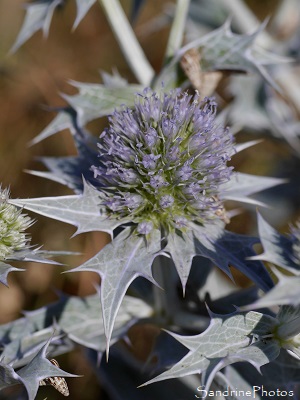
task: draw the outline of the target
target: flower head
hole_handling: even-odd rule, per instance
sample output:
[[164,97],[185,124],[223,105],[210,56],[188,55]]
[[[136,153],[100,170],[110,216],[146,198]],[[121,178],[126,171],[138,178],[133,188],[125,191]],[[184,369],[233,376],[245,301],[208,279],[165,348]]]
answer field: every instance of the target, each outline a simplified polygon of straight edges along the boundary
[[27,216],[21,213],[21,210],[19,210],[14,206],[7,202],[9,195],[8,190],[1,190],[0,186],[0,260],[4,260],[11,257],[14,252],[24,249],[28,246],[28,242],[29,240],[28,236],[24,231],[32,224],[32,220]]
[[138,225],[137,232],[147,234],[153,228],[164,226],[168,230],[176,228],[183,229],[190,220],[202,224],[213,218],[221,218],[223,207],[218,197],[220,185],[230,180],[232,169],[227,163],[234,151],[232,136],[228,130],[216,124],[216,103],[211,99],[205,99],[200,103],[197,92],[193,97],[176,90],[166,93],[156,93],[147,88],[143,93],[138,95],[133,109],[125,108],[119,111],[115,111],[109,119],[109,127],[100,135],[99,146],[100,165],[91,167],[99,183],[100,189],[103,193],[102,201],[109,214],[119,218],[129,218]]

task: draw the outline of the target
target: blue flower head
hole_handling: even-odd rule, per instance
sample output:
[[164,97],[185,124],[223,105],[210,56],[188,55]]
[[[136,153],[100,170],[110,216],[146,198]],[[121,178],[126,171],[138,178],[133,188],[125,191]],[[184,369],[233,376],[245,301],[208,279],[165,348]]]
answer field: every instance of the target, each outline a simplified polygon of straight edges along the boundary
[[102,133],[98,144],[100,163],[91,167],[102,191],[102,204],[110,215],[117,218],[128,218],[137,225],[137,231],[142,234],[147,234],[154,228],[163,228],[169,231],[177,228],[183,230],[190,220],[202,224],[214,218],[226,218],[222,203],[219,199],[219,189],[221,184],[229,181],[233,168],[226,165],[234,152],[232,136],[228,130],[216,123],[216,104],[214,100],[206,98],[201,102],[197,93],[193,96],[174,90],[168,93],[156,93],[147,88],[142,94],[138,94],[133,108],[124,108],[119,111],[115,111],[109,119],[109,127]]

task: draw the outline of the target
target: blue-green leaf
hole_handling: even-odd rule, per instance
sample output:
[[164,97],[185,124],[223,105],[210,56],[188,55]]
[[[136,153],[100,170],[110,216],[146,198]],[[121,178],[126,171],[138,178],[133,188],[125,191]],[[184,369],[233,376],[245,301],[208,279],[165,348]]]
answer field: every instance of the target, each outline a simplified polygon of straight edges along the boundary
[[270,262],[285,269],[286,270],[291,272],[298,273],[299,271],[299,265],[295,261],[292,248],[293,244],[291,238],[282,235],[273,228],[264,220],[262,216],[258,212],[258,228],[260,240],[264,250],[262,254],[251,257],[252,260],[262,260]]
[[89,10],[96,1],[97,0],[76,0],[77,9],[77,13],[75,21],[73,27],[75,30],[84,17]]
[[151,271],[152,262],[157,255],[161,248],[161,240],[159,231],[155,231],[147,243],[143,237],[130,234],[130,229],[126,229],[115,238],[112,242],[107,245],[97,254],[89,260],[80,266],[67,272],[92,271],[98,273],[101,278],[101,288],[100,293],[103,317],[105,333],[107,340],[107,354],[115,320],[124,296],[131,282],[140,276],[146,278],[152,283],[156,284]]
[[46,353],[49,343],[49,341],[36,355],[27,365],[22,368],[18,370],[17,374],[20,376],[28,394],[28,400],[34,400],[38,390],[40,381],[47,378],[56,376],[63,377],[78,377],[78,375],[74,375],[66,372],[51,363],[46,357]]
[[208,388],[217,371],[230,364],[241,361],[248,361],[258,369],[263,365],[268,363],[279,355],[280,348],[278,342],[274,340],[270,340],[266,343],[259,341],[253,341],[253,338],[259,337],[268,334],[278,321],[275,318],[255,312],[249,312],[247,313],[236,313],[229,315],[219,316],[213,316],[210,325],[206,331],[196,336],[183,336],[169,332],[173,337],[189,349],[189,352],[169,370],[154,378],[144,384],[145,385],[167,379],[183,377],[189,375],[202,373],[205,384]]
[[135,94],[142,91],[143,87],[141,85],[133,84],[125,84],[118,86],[106,86],[102,84],[83,83],[74,81],[69,82],[79,90],[79,94],[71,96],[63,94],[62,96],[77,113],[79,126],[83,126],[90,121],[112,113],[116,108],[126,104],[127,108],[134,104]]
[[15,271],[24,271],[24,269],[20,269],[12,266],[2,261],[0,261],[0,282],[6,286],[8,286],[7,279],[9,273]]
[[269,292],[259,299],[243,308],[244,310],[248,310],[281,305],[288,305],[290,304],[295,306],[300,304],[300,290],[299,292],[300,284],[300,276],[286,276],[274,269],[273,271],[278,279],[278,283]]
[[49,29],[55,8],[63,4],[65,0],[51,0],[49,1],[37,1],[33,3],[26,5],[26,15],[22,27],[16,40],[14,44],[11,49],[11,52],[14,52],[21,46],[35,33],[39,30],[42,29],[45,37],[47,37]]
[[258,176],[236,172],[232,174],[231,180],[221,185],[220,194],[220,198],[224,200],[232,200],[240,202],[258,205],[265,205],[257,200],[248,197],[248,196],[258,192],[286,182],[286,180],[282,179],[274,178],[270,177]]
[[111,234],[116,227],[128,221],[122,220],[118,220],[109,218],[99,205],[100,201],[100,192],[85,182],[83,194],[66,196],[29,199],[19,199],[9,200],[9,202],[15,205],[45,216],[71,224],[77,227],[76,234],[93,231],[100,231],[107,232]]
[[258,239],[251,237],[235,234],[224,230],[220,224],[212,224],[203,227],[193,224],[192,231],[185,233],[176,233],[168,235],[168,243],[165,251],[170,252],[181,280],[183,288],[184,289],[190,271],[192,260],[194,256],[202,256],[208,258],[230,277],[232,278],[229,266],[230,265],[238,269],[264,290],[268,290],[274,285],[262,262],[254,263],[247,258],[254,255],[253,245],[258,242]]

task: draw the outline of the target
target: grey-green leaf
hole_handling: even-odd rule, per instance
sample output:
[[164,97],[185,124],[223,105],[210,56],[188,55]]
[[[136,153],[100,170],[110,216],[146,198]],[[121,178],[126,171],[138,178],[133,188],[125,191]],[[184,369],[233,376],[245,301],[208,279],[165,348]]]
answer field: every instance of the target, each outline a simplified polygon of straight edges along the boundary
[[42,29],[45,37],[47,37],[51,21],[55,8],[60,5],[63,4],[64,0],[51,0],[53,1],[42,2],[38,1],[31,4],[26,4],[26,15],[22,27],[16,40],[14,44],[11,49],[11,52],[14,52],[21,46],[35,33],[39,30]]
[[244,307],[243,308],[244,310],[248,310],[281,305],[293,305],[295,306],[300,304],[300,290],[299,292],[300,284],[300,276],[287,276],[274,269],[273,272],[278,278],[278,282],[274,288],[273,288],[261,298],[255,302]]
[[101,277],[101,289],[100,293],[105,333],[107,340],[107,355],[114,324],[123,298],[131,282],[139,276],[143,277],[156,284],[151,271],[152,262],[160,250],[161,246],[160,240],[161,240],[159,231],[155,231],[152,235],[151,239],[146,243],[144,238],[130,233],[130,229],[126,229],[116,237],[117,238],[107,245],[96,255],[82,265],[68,272],[91,271],[98,273]]
[[20,376],[16,373],[12,367],[12,366],[4,364],[3,362],[0,362],[0,390],[17,384],[24,384]]
[[[99,353],[104,353],[106,346],[106,340],[103,327],[101,306],[98,294],[94,294],[83,298],[72,296],[61,295],[60,299],[56,302],[43,307],[34,311],[24,312],[25,317],[19,319],[0,326],[0,339],[4,348],[0,356],[8,363],[13,364],[14,368],[24,366],[48,340],[52,336],[52,340],[49,346],[49,352],[54,356],[70,351],[74,346],[74,342],[95,350]],[[133,297],[125,296],[115,322],[115,329],[112,338],[112,343],[126,335],[129,327],[141,318],[149,317],[153,310],[145,303],[141,300]],[[55,336],[53,336],[53,329],[55,329]]]
[[176,378],[198,373],[204,373],[208,370],[209,380],[211,381],[216,372],[227,365],[240,361],[247,361],[253,364],[257,368],[275,359],[279,354],[280,349],[279,344],[274,340],[270,340],[267,344],[260,341],[253,341],[254,338],[267,334],[276,323],[276,319],[270,316],[255,312],[250,312],[246,313],[239,313],[222,316],[218,315],[213,317],[210,325],[207,330],[199,335],[193,336],[182,336],[169,332],[172,336],[190,350],[182,359],[169,370],[154,378],[144,384],[145,385],[167,379]]
[[124,83],[124,84],[118,86],[108,87],[102,84],[83,83],[74,81],[69,82],[80,91],[78,94],[73,96],[66,95],[62,95],[63,98],[67,100],[71,107],[76,110],[78,117],[78,122],[79,126],[83,126],[88,122],[97,118],[99,118],[112,113],[116,108],[126,104],[126,107],[130,107],[134,104],[135,94],[142,91],[143,87],[141,85]]
[[7,279],[9,273],[15,271],[24,271],[24,269],[20,269],[12,266],[2,261],[0,261],[0,282],[6,286],[8,286]]
[[277,185],[281,184],[286,183],[286,180],[276,178],[260,176],[256,176],[248,174],[240,173],[233,173],[231,180],[220,186],[220,198],[224,200],[232,200],[240,202],[258,205],[265,205],[256,199],[248,198],[248,196],[263,190],[265,190]]
[[34,400],[38,390],[40,381],[46,378],[51,377],[57,376],[62,377],[78,377],[78,376],[66,372],[52,364],[46,357],[46,353],[49,343],[49,341],[36,355],[26,366],[18,370],[18,374],[21,378],[24,384],[28,394],[28,400]]
[[73,27],[73,29],[77,29],[76,28],[89,10],[96,1],[97,0],[76,0],[77,9],[77,13],[75,21]]
[[100,192],[84,181],[84,189],[83,194],[57,197],[51,197],[27,199],[15,199],[8,201],[15,205],[48,217],[71,224],[77,227],[76,234],[93,231],[102,231],[111,234],[116,227],[128,221],[122,220],[118,220],[110,218],[106,215],[104,210],[101,210],[100,203]]
[[262,216],[258,213],[257,217],[258,223],[258,229],[261,242],[264,250],[263,253],[256,256],[251,257],[251,259],[256,260],[262,260],[270,262],[285,269],[286,270],[295,273],[299,273],[300,268],[293,253],[293,243],[291,238],[282,235],[278,232],[264,220]]

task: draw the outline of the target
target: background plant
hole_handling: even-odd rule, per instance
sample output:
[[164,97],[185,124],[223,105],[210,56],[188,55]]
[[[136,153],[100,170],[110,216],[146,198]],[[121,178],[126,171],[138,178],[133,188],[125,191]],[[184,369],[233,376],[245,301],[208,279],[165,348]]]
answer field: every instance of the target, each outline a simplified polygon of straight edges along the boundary
[[[44,172],[35,173],[41,176],[55,177],[59,182],[68,184],[76,193],[80,193],[82,172],[90,182],[95,183],[89,169],[91,159],[97,163],[97,154],[93,146],[94,139],[85,133],[86,123],[98,117],[111,113],[115,107],[125,102],[128,107],[133,100],[133,94],[151,84],[156,90],[160,90],[163,80],[166,92],[171,87],[181,86],[186,89],[190,84],[187,78],[191,76],[186,65],[189,61],[187,51],[200,47],[200,52],[195,54],[202,68],[196,68],[196,76],[211,83],[213,92],[218,81],[217,96],[227,115],[227,123],[233,124],[233,131],[244,125],[243,133],[237,136],[244,141],[246,135],[255,131],[278,136],[284,132],[284,139],[292,145],[292,150],[287,149],[285,163],[276,164],[280,172],[275,175],[288,176],[284,172],[284,165],[296,165],[298,158],[289,156],[297,150],[297,97],[286,82],[278,88],[274,76],[278,82],[284,75],[283,70],[292,80],[295,72],[287,67],[277,65],[270,76],[264,65],[275,61],[278,65],[279,58],[262,51],[261,47],[254,46],[253,41],[261,30],[255,25],[256,33],[252,35],[232,36],[228,23],[220,27],[228,14],[228,7],[233,15],[239,15],[232,23],[233,29],[253,28],[253,14],[249,14],[249,9],[241,7],[244,3],[235,3],[233,7],[231,2],[202,4],[195,2],[190,4],[190,21],[185,25],[184,12],[187,2],[178,2],[177,9],[168,8],[168,12],[175,18],[166,48],[164,68],[157,68],[156,75],[142,54],[133,57],[121,40],[121,46],[135,74],[131,79],[140,83],[128,85],[119,75],[103,75],[104,86],[92,86],[74,83],[79,90],[79,94],[65,97],[71,107],[61,109],[58,116],[42,134],[34,139],[35,143],[62,128],[70,127],[80,155],[70,159],[61,158],[57,160],[44,157],[44,163],[52,172],[51,176]],[[206,278],[212,268],[204,258],[196,258],[189,278],[185,299],[177,293],[178,279],[170,263],[163,267],[168,271],[165,276],[155,277],[161,280],[166,292],[165,298],[144,281],[135,281],[130,288],[130,294],[143,299],[149,304],[141,303],[134,309],[134,299],[123,300],[124,309],[120,309],[121,320],[115,322],[115,341],[123,337],[131,325],[141,318],[151,316],[147,324],[140,324],[132,327],[129,334],[133,341],[153,332],[158,333],[157,325],[182,334],[198,334],[208,326],[208,316],[204,309],[202,293],[209,292],[212,299],[222,289],[226,294],[227,281],[223,277],[221,282],[211,288],[207,287]],[[101,354],[105,347],[101,319],[92,317],[95,313],[100,316],[101,312],[93,302],[98,296],[94,296],[85,304],[86,308],[82,311],[76,298],[66,299],[62,297],[57,304],[26,314],[26,323],[28,327],[29,347],[23,348],[21,356],[16,354],[14,349],[24,342],[24,330],[12,340],[11,335],[4,345],[5,363],[12,362],[15,368],[25,364],[49,338],[53,331],[53,315],[57,315],[57,308],[65,311],[60,317],[56,331],[64,334],[52,338],[50,353],[55,355],[74,347],[74,343],[79,343]],[[117,372],[116,366],[127,365],[121,374],[126,376],[125,371],[133,370],[136,381],[131,387],[129,375],[125,381],[126,394],[130,390],[130,398],[139,398],[141,391],[152,399],[157,389],[162,393],[174,393],[178,396],[194,396],[196,389],[200,382],[196,374],[194,383],[190,386],[186,379],[177,382],[181,385],[174,391],[174,381],[149,386],[145,389],[136,390],[135,386],[149,379],[149,374],[139,378],[135,368],[141,369],[136,359],[119,341],[110,351],[109,365],[101,364],[100,377],[112,398],[122,398],[123,387],[117,388],[114,383],[120,377],[120,371]],[[293,320],[298,311],[287,308],[281,310],[276,317],[266,317],[268,322],[258,329],[256,317],[250,318],[253,324],[248,325],[243,337],[248,354],[239,354],[240,358],[250,359],[252,351],[259,349],[269,356],[276,357],[280,347],[297,354],[297,340],[289,340],[297,336],[298,331]],[[295,250],[297,246],[297,234],[287,238],[282,237],[267,224],[260,219],[260,234],[265,252],[263,256],[255,256],[277,265],[295,275],[282,292],[282,285],[277,286],[269,292],[271,297],[267,306],[283,304],[297,305],[297,289],[292,296],[291,288],[297,281],[297,266]],[[253,255],[251,247],[255,240],[228,232],[221,241],[221,255],[211,252],[203,237],[200,241],[202,248],[195,253],[208,257],[217,265],[227,271],[227,261],[239,268],[265,289],[271,284],[266,274],[261,277],[262,265],[258,260],[249,261],[244,258]],[[184,354],[184,349],[169,336],[161,334],[149,357],[157,355],[159,362],[154,365],[150,364],[149,373],[160,372],[164,366],[176,364]],[[224,321],[230,327],[235,325],[235,316],[225,316],[233,310],[231,304],[241,305],[252,303],[253,309],[257,304],[257,288],[252,288],[246,291],[238,292],[232,297],[224,299],[210,301],[206,298],[210,308],[215,312],[222,312]],[[275,221],[271,221],[273,225],[279,225],[280,220],[293,219],[291,214],[287,215],[287,210],[294,210],[290,205],[297,204],[297,178],[287,187],[289,196],[285,195],[283,190],[271,192],[272,196],[263,201],[272,202],[277,211]],[[227,367],[224,375],[217,375],[213,385],[223,385],[225,375],[232,382],[246,383],[259,382],[260,378],[256,376],[254,368],[233,365],[233,367]],[[228,198],[235,200],[244,200],[250,194],[276,183],[268,178],[256,179],[243,175],[246,186],[238,193],[231,192]],[[284,382],[297,382],[293,376],[297,371],[297,361],[280,359],[270,364],[270,369],[280,371],[285,362],[289,363],[290,369],[285,369]],[[296,40],[292,38],[293,30],[290,31],[285,41],[279,41],[278,52],[283,56],[295,55],[297,47]],[[220,74],[220,69],[248,71],[255,74],[245,77],[237,77],[233,74],[226,78]],[[203,17],[203,10],[206,10],[205,22],[218,29],[211,34],[205,35],[203,31],[205,24],[195,20],[195,16]],[[278,7],[272,25],[279,36],[279,21],[289,8]],[[63,5],[58,2],[45,2],[40,5],[49,12],[41,22],[48,21],[54,6]],[[180,51],[181,35],[184,26],[188,27],[186,42],[191,42],[196,36],[197,40]],[[249,212],[235,219],[241,221],[245,218],[250,229],[254,227],[253,212]],[[188,274],[188,267],[195,250],[190,248],[185,257],[185,280]],[[23,319],[3,327],[4,337],[12,328],[18,330],[18,324],[25,324]],[[220,364],[214,365],[214,371],[233,361],[220,353]],[[263,382],[272,388],[272,375],[268,376],[268,368],[264,367]],[[229,227],[231,232],[250,233],[241,229],[234,219]],[[265,34],[261,34],[264,45],[273,47],[273,39]],[[113,27],[117,26],[104,1],[103,6]],[[157,274],[166,259],[159,259],[159,264],[153,267]],[[86,323],[88,328],[82,330],[82,315],[88,316]],[[176,366],[163,376],[176,376]],[[85,10],[79,5],[76,24]],[[34,337],[40,337],[38,330],[43,328],[44,337],[36,342]],[[68,281],[67,294],[76,291]],[[213,329],[218,329],[219,318],[215,316]],[[164,353],[161,348],[166,349],[169,343],[173,351]],[[67,220],[78,226],[78,222],[73,216]],[[175,256],[172,252],[169,237],[168,246],[165,250]],[[266,362],[261,358],[252,362],[257,365]],[[43,202],[32,203],[31,208],[40,207]],[[70,310],[76,310],[74,319],[70,319]],[[214,374],[201,375],[209,381]],[[230,98],[227,91],[230,86],[234,96]],[[269,169],[273,163],[267,160],[265,169]],[[198,368],[204,368],[198,354]],[[278,95],[274,88],[283,92],[284,98]],[[230,248],[229,254],[224,259],[224,250]],[[89,360],[95,359],[95,354],[89,352]],[[194,373],[199,371],[186,369],[186,374]],[[92,200],[93,193],[89,192],[86,198]],[[80,262],[73,260],[70,265],[79,265]],[[202,91],[197,81],[191,82]],[[238,350],[233,342],[233,355]],[[249,145],[237,146],[240,151]],[[277,288],[281,290],[281,298],[276,293]],[[56,187],[50,193],[59,194]],[[39,326],[44,319],[45,313],[49,318]],[[286,279],[277,274],[284,284]],[[264,143],[261,152],[266,155]],[[57,219],[62,219],[62,215],[56,214]],[[82,373],[79,366],[77,371],[71,372]],[[91,234],[86,241],[91,243]],[[284,261],[279,256],[283,251]],[[24,201],[15,203],[23,206]],[[285,329],[280,328],[283,320]],[[259,159],[256,149],[255,159]],[[24,202],[29,208],[29,200]],[[184,344],[188,343],[176,336]],[[79,365],[84,358],[79,357]],[[29,195],[22,192],[23,198]],[[155,312],[148,310],[150,305]],[[270,138],[267,143],[273,143]],[[237,247],[242,251],[236,252]]]

